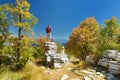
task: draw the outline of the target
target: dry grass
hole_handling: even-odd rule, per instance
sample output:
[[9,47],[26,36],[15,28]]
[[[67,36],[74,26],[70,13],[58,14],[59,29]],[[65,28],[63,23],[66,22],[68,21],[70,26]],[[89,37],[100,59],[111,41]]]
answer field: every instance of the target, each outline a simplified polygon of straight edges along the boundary
[[76,65],[72,63],[66,66],[61,68],[62,69],[46,69],[46,68],[42,66],[38,66],[32,63],[26,65],[25,68],[20,71],[16,72],[13,72],[7,69],[6,69],[2,72],[1,72],[0,76],[0,80],[61,80],[61,78],[62,78],[64,74],[66,74],[70,77],[69,78],[65,80],[71,80],[76,78],[82,80],[83,80],[83,76],[81,76],[77,74],[76,74],[72,71],[71,71],[66,68],[73,68],[71,69],[75,68],[82,67],[84,68],[88,65],[82,61],[81,63],[80,61],[80,63]]
[[25,68],[22,70],[18,72],[14,72],[7,69],[5,69],[2,73],[1,71],[0,80],[43,80],[41,76],[42,72],[43,74],[44,68],[38,67],[33,64],[27,64]]
[[65,80],[71,80],[76,78],[82,80],[83,80],[83,77],[76,74],[72,71],[68,70],[67,69],[67,68],[71,68],[75,66],[73,64],[69,64],[68,66],[63,67],[60,69],[48,69],[48,71],[49,71],[54,74],[47,73],[42,75],[49,78],[45,79],[48,80],[62,80],[60,79],[64,76],[62,75],[66,75],[65,74],[69,76],[70,77]]
[[88,63],[84,61],[80,61],[77,65],[78,68],[83,69],[91,68],[91,65]]

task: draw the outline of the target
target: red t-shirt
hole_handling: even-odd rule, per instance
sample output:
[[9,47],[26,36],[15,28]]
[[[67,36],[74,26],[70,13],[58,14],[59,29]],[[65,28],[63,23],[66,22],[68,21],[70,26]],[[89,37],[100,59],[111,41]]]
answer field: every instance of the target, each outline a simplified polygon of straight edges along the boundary
[[46,30],[47,33],[50,33],[51,32],[51,28],[49,27],[47,27]]

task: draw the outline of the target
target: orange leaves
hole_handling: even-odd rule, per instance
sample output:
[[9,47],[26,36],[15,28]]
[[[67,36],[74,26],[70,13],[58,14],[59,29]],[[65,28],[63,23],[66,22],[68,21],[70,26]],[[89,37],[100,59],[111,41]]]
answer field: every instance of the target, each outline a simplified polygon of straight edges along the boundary
[[94,17],[92,17],[85,19],[79,26],[79,27],[84,28],[85,27],[91,30],[97,30],[98,28],[98,24]]
[[96,41],[97,43],[97,39],[98,35],[97,36],[98,32],[97,34],[98,30],[98,24],[94,17],[91,17],[86,19],[82,22],[81,23],[77,28],[74,28],[70,36],[70,39],[68,43],[68,46],[71,50],[72,48],[74,53],[75,52],[80,55],[82,54],[84,55],[80,57],[83,57],[91,53],[92,53],[92,47],[95,43]]

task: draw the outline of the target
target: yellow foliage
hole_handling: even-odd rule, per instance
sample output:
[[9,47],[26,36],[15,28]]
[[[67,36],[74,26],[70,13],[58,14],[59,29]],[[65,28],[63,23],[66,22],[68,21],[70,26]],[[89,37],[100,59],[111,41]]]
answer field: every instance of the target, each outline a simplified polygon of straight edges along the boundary
[[27,2],[25,1],[27,0],[23,1],[22,5],[24,6],[25,5],[28,9],[30,6],[31,5]]
[[29,19],[31,15],[30,14],[29,12],[24,12],[24,14],[23,14],[26,19]]

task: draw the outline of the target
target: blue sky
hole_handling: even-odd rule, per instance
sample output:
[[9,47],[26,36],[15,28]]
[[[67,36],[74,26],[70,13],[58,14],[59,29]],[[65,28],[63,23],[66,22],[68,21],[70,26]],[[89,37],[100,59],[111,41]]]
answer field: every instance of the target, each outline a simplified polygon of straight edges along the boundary
[[[80,23],[82,21],[86,18],[89,17],[94,16],[98,22],[100,24],[104,24],[104,20],[109,19],[111,19],[112,16],[116,16],[118,19],[119,21],[120,17],[120,0],[26,0],[31,4],[30,11],[31,13],[35,15],[38,19],[38,23],[34,26],[35,37],[36,36],[39,34],[43,35],[42,36],[46,35],[45,29],[48,24],[50,24],[52,28],[53,37],[56,39],[68,39],[71,33],[73,28],[77,27]],[[15,2],[15,0],[0,0],[0,4],[7,3]],[[14,29],[11,29],[11,31],[15,32]]]

